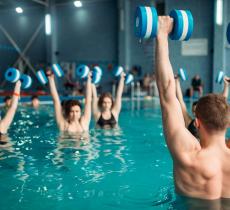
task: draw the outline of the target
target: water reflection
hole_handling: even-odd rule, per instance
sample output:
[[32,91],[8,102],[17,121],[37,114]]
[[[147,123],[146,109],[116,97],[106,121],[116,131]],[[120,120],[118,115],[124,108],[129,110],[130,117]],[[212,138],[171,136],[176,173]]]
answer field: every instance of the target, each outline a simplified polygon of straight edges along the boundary
[[78,165],[79,170],[77,174],[84,174],[81,181],[86,182],[97,182],[107,175],[111,173],[123,173],[127,171],[126,160],[124,156],[126,148],[125,143],[126,141],[123,136],[121,129],[103,130],[97,129],[93,129],[90,133],[80,134],[82,135],[77,134],[63,133],[58,136],[56,148],[54,151],[54,156],[52,160],[55,165],[60,169],[66,171],[75,170],[72,166]]
[[[24,188],[27,180],[29,176],[25,169],[25,164],[26,164],[24,156],[8,136],[6,136],[6,138],[7,144],[4,145],[0,147],[0,168],[2,172],[0,176],[1,182],[4,183],[8,183],[9,186],[13,186],[13,187],[12,191],[19,191],[19,196],[18,200],[20,203],[23,199],[24,195]],[[17,187],[16,187],[12,185],[13,183],[17,182],[16,180],[20,181],[17,185]],[[5,173],[7,173],[7,176],[4,176]]]
[[54,164],[62,166],[64,166],[65,159],[66,160],[71,159],[75,161],[79,161],[82,157],[87,162],[90,160],[94,159],[97,153],[90,140],[90,136],[88,132],[82,133],[69,133],[63,132],[65,133],[60,133],[60,134],[57,139],[57,145],[55,150],[54,151],[55,156],[53,160]]
[[177,210],[230,210],[230,199],[226,198],[219,199],[213,200],[208,200],[193,198],[182,196],[177,195],[176,198],[176,199],[172,204],[170,209]]

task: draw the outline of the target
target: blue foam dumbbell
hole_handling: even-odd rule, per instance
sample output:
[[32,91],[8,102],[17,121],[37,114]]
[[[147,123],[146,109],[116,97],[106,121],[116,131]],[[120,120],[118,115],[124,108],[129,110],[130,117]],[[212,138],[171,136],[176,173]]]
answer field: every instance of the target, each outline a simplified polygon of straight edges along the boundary
[[185,41],[189,40],[192,34],[193,30],[193,17],[190,11],[188,10],[172,10],[169,15],[173,18],[174,22],[173,23],[173,29],[171,33],[170,32],[170,37],[172,40],[176,40]]
[[94,66],[93,70],[92,71],[92,83],[94,84],[98,84],[100,81],[102,77],[102,69],[98,66]]
[[20,71],[15,68],[8,68],[6,72],[5,73],[5,79],[10,82],[14,83],[18,81],[20,79],[20,75],[21,75]]
[[64,75],[64,73],[60,65],[58,64],[53,64],[52,66],[52,70],[54,74],[58,77],[63,77]]
[[[123,71],[124,73],[124,68],[122,66],[118,66],[114,68],[113,72],[114,76],[119,77],[120,76]],[[125,84],[127,85],[131,83],[134,79],[133,75],[131,74],[127,74],[125,77]]]
[[127,85],[133,82],[134,78],[135,77],[131,74],[127,74],[125,78],[125,84]]
[[[45,70],[40,69],[36,74],[36,76],[40,83],[44,85],[48,83],[48,80],[46,75],[44,71]],[[52,72],[56,75],[55,76],[59,77],[63,77],[64,75],[64,73],[60,65],[58,64],[53,64],[51,70],[52,68]]]
[[[88,78],[87,77],[90,71],[90,68],[86,65],[81,65],[76,68],[76,76],[81,78],[82,79]],[[95,66],[92,71],[92,83],[94,84],[98,84],[100,82],[102,75],[102,71],[100,67],[99,66]]]
[[23,74],[22,74],[20,78],[20,79],[22,83],[22,87],[23,89],[27,89],[31,87],[32,83],[32,79],[29,75]]
[[15,68],[9,68],[5,73],[5,79],[10,82],[13,83],[17,82],[19,79],[22,83],[22,88],[25,89],[29,89],[27,88],[31,87],[32,83],[32,79],[29,75],[23,74],[21,74],[19,70]]
[[119,75],[120,77],[120,75],[124,70],[122,66],[116,66],[118,67],[114,68],[114,72],[113,70],[114,76],[118,77]]
[[183,81],[186,81],[188,79],[187,74],[185,69],[181,68],[178,69],[178,74]]
[[227,34],[226,32],[228,42],[230,45],[230,24],[229,22],[227,29]]
[[221,84],[223,81],[225,75],[223,71],[219,71],[216,77],[216,83],[217,83]]
[[[149,38],[154,38],[157,36],[158,22],[158,18],[156,9],[153,7],[149,7],[139,6],[141,7],[137,7],[135,15],[135,33],[137,37],[146,39]],[[191,37],[193,30],[193,17],[190,11],[188,10],[172,10],[169,15],[173,18],[173,29],[171,33],[170,34],[170,38],[173,40],[182,40],[186,41]]]
[[158,21],[158,15],[156,9],[153,7],[149,7],[139,6],[141,7],[137,7],[135,15],[135,28],[136,36],[140,38],[152,38],[156,37],[157,33]]
[[36,73],[37,79],[38,79],[40,83],[44,85],[48,83],[48,80],[44,72],[45,71],[41,69]]
[[81,65],[77,67],[76,70],[76,76],[81,78],[82,79],[86,78],[88,75],[90,71],[90,68],[86,65]]

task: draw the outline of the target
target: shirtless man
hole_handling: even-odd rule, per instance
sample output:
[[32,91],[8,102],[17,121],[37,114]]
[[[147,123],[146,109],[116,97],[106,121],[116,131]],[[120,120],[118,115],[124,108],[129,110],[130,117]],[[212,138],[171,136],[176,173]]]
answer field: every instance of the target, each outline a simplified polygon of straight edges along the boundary
[[156,40],[156,72],[157,84],[159,92],[161,105],[164,131],[165,138],[173,160],[175,189],[179,194],[195,198],[207,199],[230,198],[230,166],[229,162],[230,156],[230,152],[225,143],[225,136],[229,121],[230,109],[226,100],[222,95],[210,94],[199,99],[195,112],[196,117],[195,122],[199,132],[200,142],[187,130],[180,105],[175,93],[175,81],[171,64],[169,59],[168,40],[168,34],[172,31],[173,19],[168,16],[159,17],[158,34]]

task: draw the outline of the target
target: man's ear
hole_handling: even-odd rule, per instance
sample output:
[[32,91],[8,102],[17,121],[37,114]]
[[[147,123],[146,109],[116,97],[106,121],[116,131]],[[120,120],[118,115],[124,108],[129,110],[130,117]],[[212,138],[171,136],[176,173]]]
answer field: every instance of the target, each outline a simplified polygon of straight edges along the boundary
[[195,118],[195,126],[198,130],[200,127],[200,120],[197,118]]

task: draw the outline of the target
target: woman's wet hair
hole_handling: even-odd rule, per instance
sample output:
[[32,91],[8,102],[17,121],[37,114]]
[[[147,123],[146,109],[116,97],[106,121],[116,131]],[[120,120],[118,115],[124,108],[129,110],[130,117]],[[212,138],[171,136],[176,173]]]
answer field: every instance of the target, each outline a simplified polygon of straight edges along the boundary
[[111,94],[112,93],[107,92],[102,94],[101,94],[100,98],[99,96],[98,105],[99,109],[102,109],[102,105],[105,98],[110,98],[112,103],[112,107],[110,108],[113,108],[114,104],[113,98]]
[[82,106],[80,102],[78,100],[74,100],[70,99],[72,100],[63,100],[61,103],[62,109],[65,117],[68,117],[70,113],[72,107],[75,106],[79,106],[82,111]]

